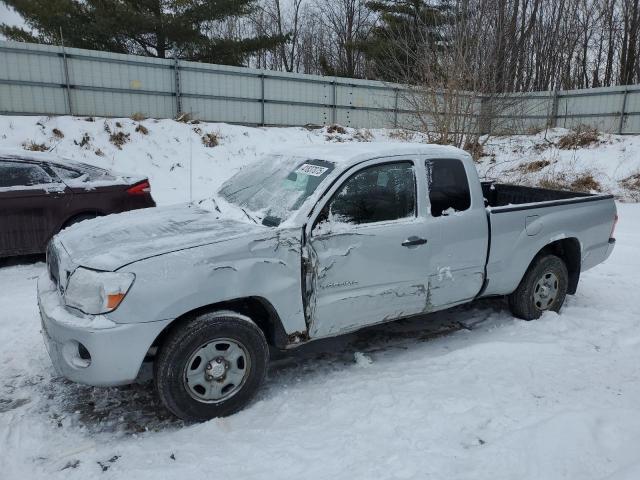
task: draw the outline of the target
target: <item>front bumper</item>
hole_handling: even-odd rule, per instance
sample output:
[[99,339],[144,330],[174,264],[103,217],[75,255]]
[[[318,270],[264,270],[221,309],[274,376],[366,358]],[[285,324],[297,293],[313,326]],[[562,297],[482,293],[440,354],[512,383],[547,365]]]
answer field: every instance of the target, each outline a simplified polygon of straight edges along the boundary
[[104,316],[92,316],[73,312],[67,309],[55,285],[46,272],[38,279],[38,299],[44,340],[53,364],[58,373],[75,382],[96,386],[113,386],[134,382],[144,358],[153,342],[171,320],[144,323],[122,324],[115,323]]

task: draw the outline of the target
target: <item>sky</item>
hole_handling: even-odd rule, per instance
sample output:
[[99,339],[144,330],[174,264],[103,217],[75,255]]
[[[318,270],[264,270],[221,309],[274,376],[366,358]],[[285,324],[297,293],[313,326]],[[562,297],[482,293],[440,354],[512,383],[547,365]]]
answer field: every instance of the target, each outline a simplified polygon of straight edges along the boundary
[[[0,2],[0,23],[5,23],[11,25],[16,25],[23,26],[24,24],[21,16],[14,11],[8,7],[2,2]],[[1,34],[0,38],[2,38]]]

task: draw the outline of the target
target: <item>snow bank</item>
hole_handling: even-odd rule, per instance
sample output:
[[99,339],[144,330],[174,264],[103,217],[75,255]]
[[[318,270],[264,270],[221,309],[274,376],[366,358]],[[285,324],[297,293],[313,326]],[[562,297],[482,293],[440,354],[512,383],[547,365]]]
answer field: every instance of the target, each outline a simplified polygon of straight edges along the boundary
[[[372,141],[425,142],[425,136],[404,131],[339,128],[256,128],[217,123],[183,123],[168,119],[135,121],[128,118],[110,119],[103,118],[0,116],[0,148],[43,148],[75,160],[129,174],[150,176],[154,198],[161,205],[205,198],[241,167],[250,163],[271,150],[332,142],[367,142]],[[576,187],[610,192],[625,200],[640,200],[640,136],[601,135],[597,143],[573,150],[558,149],[558,142],[571,131],[558,128],[534,135],[491,138],[484,148],[484,156],[479,160],[478,169],[483,179],[556,187]]]

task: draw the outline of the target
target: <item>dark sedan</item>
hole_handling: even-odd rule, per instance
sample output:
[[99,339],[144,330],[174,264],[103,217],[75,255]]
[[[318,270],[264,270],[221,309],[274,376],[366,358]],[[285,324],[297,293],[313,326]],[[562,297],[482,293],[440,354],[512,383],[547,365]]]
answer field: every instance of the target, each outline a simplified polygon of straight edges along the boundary
[[77,222],[98,216],[156,206],[151,194],[149,181],[145,178],[119,175],[100,168],[59,158],[49,154],[0,153],[0,258],[45,252],[48,241],[60,230]]

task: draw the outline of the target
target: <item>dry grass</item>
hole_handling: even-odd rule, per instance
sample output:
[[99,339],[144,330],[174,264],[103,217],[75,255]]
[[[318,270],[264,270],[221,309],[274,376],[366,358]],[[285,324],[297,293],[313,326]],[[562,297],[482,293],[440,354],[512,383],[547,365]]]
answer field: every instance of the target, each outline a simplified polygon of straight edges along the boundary
[[201,138],[203,145],[207,147],[211,148],[215,147],[219,145],[219,137],[217,133],[209,132],[211,133],[205,133]]
[[53,134],[55,138],[60,139],[64,138],[64,135],[62,131],[57,128],[53,128],[52,130],[52,134]]
[[91,139],[88,133],[86,132],[85,132],[82,137],[80,141],[81,142],[74,140],[74,143],[82,148],[89,145],[91,140]]
[[353,136],[353,140],[359,142],[371,142],[373,139],[373,135],[369,129],[359,129]]
[[327,134],[345,134],[347,133],[346,128],[338,124],[333,124],[329,126],[328,125],[327,130],[326,129]]
[[96,152],[94,152],[96,156],[103,157],[104,155],[104,154],[100,148],[99,148],[94,151]]
[[571,184],[571,190],[575,191],[588,193],[593,191],[598,192],[602,192],[602,187],[599,182],[595,179],[591,173],[585,173],[575,178]]
[[518,170],[524,173],[533,173],[538,172],[550,165],[552,162],[548,160],[538,160],[536,161],[528,162],[519,166]]
[[395,140],[406,142],[410,142],[414,140],[414,132],[404,129],[396,129],[388,132],[388,138]]
[[540,187],[549,189],[571,191],[585,193],[598,192],[602,192],[602,187],[591,172],[582,172],[584,173],[576,174],[558,173],[550,175],[546,175],[537,182]]
[[25,150],[39,152],[44,152],[48,151],[48,146],[43,143],[38,143],[31,141],[27,141],[29,142],[23,142],[22,146]]
[[529,135],[536,135],[544,131],[547,128],[544,126],[532,126],[526,129],[526,134]]
[[619,185],[628,193],[629,197],[635,201],[640,201],[640,172],[637,172],[619,181]]
[[570,186],[562,179],[558,178],[551,178],[547,177],[542,179],[538,181],[538,186],[542,188],[550,189],[555,190],[570,190]]
[[116,123],[115,121],[115,126],[118,128],[122,128],[122,126],[121,122],[117,121]]
[[559,149],[572,149],[583,148],[599,143],[599,133],[595,128],[583,126],[581,126],[570,132],[559,139],[557,144]]
[[483,145],[477,141],[466,141],[463,147],[463,149],[469,153],[472,157],[475,162],[478,162],[485,154]]
[[144,125],[140,124],[138,124],[135,129],[135,131],[144,135],[146,135],[150,132],[149,131]]
[[134,112],[130,117],[131,120],[138,122],[140,122],[146,119],[146,117],[143,113],[139,112]]
[[128,142],[130,138],[130,134],[126,133],[122,131],[117,131],[119,132],[112,133],[109,137],[109,141],[115,146],[119,149],[121,150],[123,145],[124,145]]
[[186,112],[181,112],[176,116],[174,120],[179,122],[186,123],[192,121],[192,116],[190,113]]

